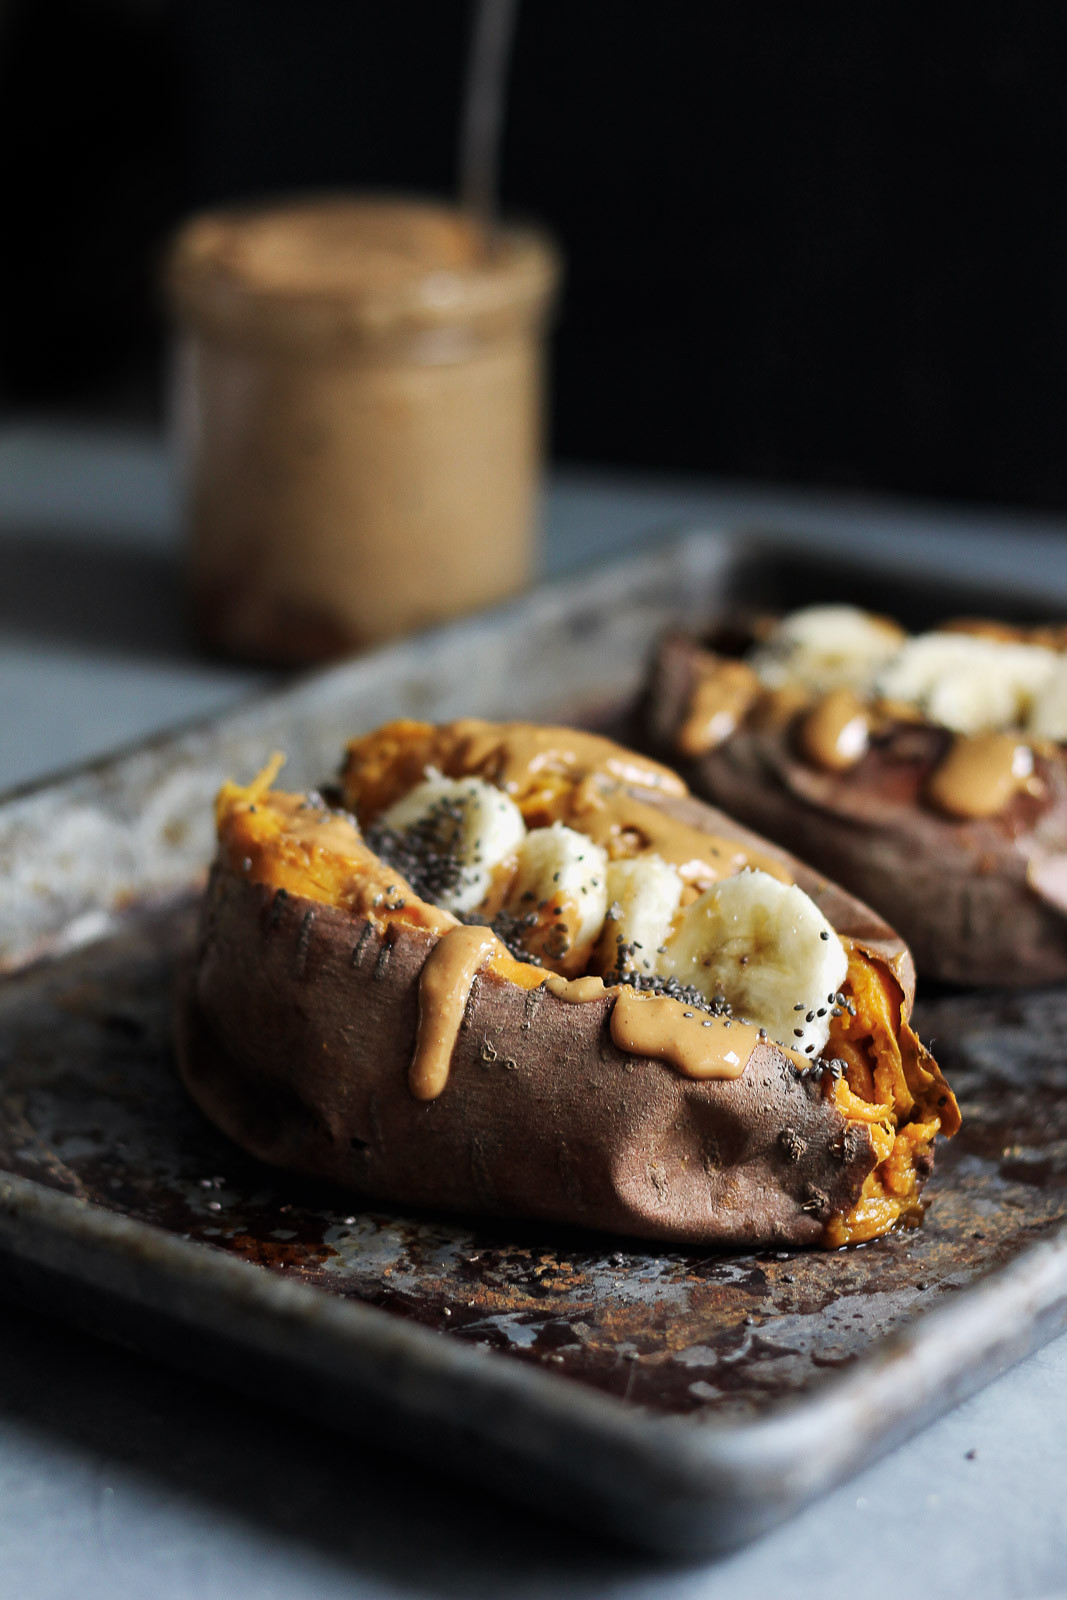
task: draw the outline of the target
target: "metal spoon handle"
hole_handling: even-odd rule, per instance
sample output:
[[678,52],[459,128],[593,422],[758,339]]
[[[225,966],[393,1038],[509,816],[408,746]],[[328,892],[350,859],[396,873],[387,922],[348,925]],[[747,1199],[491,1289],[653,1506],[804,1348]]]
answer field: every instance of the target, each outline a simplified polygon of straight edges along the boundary
[[497,217],[498,177],[507,73],[519,0],[477,0],[465,90],[459,157],[459,184],[461,204],[481,231],[486,249],[490,250]]

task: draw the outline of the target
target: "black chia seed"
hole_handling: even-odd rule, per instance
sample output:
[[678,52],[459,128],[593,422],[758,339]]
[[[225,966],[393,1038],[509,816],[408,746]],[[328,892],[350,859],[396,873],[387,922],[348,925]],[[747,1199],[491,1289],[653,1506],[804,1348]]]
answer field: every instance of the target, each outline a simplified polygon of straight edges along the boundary
[[[436,904],[462,886],[465,880],[464,864],[459,851],[468,810],[467,798],[443,799],[434,804],[424,816],[403,830],[393,829],[380,822],[371,825],[364,834],[367,845],[383,862],[403,876],[419,898]],[[388,892],[394,894],[397,886],[391,886]]]
[[502,910],[489,922],[477,911],[457,914],[460,920],[468,925],[488,925],[516,960],[538,967],[543,965],[541,956],[527,949],[524,942],[528,929],[539,921],[535,912],[517,916]]
[[637,941],[628,943],[618,936],[614,968],[604,973],[605,985],[625,984],[638,992],[675,999],[689,1009],[691,1014],[697,1011],[712,1017],[728,1017],[731,1009],[723,997],[717,996],[711,1000],[693,985],[683,985],[675,975],[664,976],[639,969],[635,963],[634,952],[641,947]]

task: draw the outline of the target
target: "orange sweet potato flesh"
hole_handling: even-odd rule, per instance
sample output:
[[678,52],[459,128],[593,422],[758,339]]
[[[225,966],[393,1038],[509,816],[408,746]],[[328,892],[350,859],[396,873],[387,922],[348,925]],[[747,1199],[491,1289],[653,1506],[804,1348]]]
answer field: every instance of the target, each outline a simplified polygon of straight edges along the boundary
[[860,1199],[848,1214],[834,1218],[827,1224],[827,1243],[835,1246],[875,1238],[900,1221],[921,1216],[919,1194],[930,1167],[929,1151],[938,1132],[949,1137],[959,1129],[960,1117],[956,1100],[926,1055],[907,1022],[905,995],[891,973],[856,947],[851,948],[845,994],[855,1007],[832,1019],[830,1045],[833,1055],[846,1063],[846,1072],[833,1089],[838,1106],[850,1120],[868,1120],[879,1156],[878,1164],[866,1179]]

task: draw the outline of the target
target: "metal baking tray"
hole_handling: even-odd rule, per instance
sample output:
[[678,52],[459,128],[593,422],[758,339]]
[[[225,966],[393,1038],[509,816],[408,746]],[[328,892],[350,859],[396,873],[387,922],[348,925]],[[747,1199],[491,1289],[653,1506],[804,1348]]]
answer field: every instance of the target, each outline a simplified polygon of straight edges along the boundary
[[667,1551],[719,1549],[752,1537],[889,1448],[1067,1325],[1067,990],[1007,996],[940,992],[921,1003],[919,1019],[962,1098],[964,1131],[940,1152],[925,1225],[850,1251],[708,1254],[540,1225],[497,1224],[384,1208],[254,1163],[219,1135],[184,1098],[170,1058],[169,1015],[173,965],[190,940],[196,892],[212,849],[210,799],[225,775],[248,778],[275,746],[290,751],[286,782],[312,784],[331,774],[345,737],[395,715],[533,717],[625,729],[655,637],[668,625],[696,626],[723,607],[854,596],[923,625],[935,611],[989,609],[1038,616],[1041,604],[939,584],[935,595],[904,575],[705,534],[672,540],[648,555],[308,679],[212,722],[167,737],[0,802],[0,1288],[5,1293],[307,1413],[630,1540]]

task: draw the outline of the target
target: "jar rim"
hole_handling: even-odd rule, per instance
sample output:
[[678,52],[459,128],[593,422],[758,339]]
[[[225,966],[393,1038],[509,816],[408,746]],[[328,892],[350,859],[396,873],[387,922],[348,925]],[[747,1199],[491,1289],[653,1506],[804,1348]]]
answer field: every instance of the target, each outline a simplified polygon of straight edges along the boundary
[[184,224],[171,245],[165,277],[168,300],[178,322],[192,329],[239,341],[303,343],[318,336],[371,340],[410,331],[460,326],[504,332],[536,322],[546,313],[560,277],[560,259],[554,244],[538,229],[510,224],[495,231],[488,245],[474,220],[456,208],[425,200],[335,194],[223,208],[198,214]]

